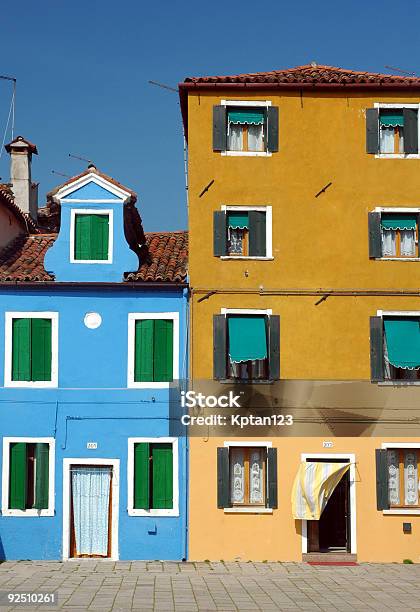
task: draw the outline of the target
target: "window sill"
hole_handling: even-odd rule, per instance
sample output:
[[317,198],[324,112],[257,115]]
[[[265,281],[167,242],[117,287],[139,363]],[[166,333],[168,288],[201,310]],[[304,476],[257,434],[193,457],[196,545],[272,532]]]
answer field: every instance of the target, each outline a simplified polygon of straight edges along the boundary
[[377,153],[379,154],[375,154],[375,158],[380,159],[420,159],[420,155],[418,154],[407,154]]
[[169,388],[173,381],[169,382],[135,382],[131,381],[127,383],[127,388],[141,388],[146,389],[144,388],[153,389],[165,389]]
[[263,260],[269,261],[274,260],[274,257],[270,256],[230,256],[226,255],[228,256],[220,256],[220,259],[225,260],[232,260],[230,261],[237,260]]
[[224,156],[241,157],[239,156],[247,157],[271,157],[273,153],[266,151],[262,152],[246,151],[222,151],[220,155]]
[[395,380],[397,381],[391,380],[387,380],[385,381],[381,381],[377,382],[378,386],[419,386],[420,384],[420,380],[411,381],[409,380]]
[[128,516],[147,517],[179,517],[179,509],[153,509],[149,510],[133,509],[128,509]]
[[386,515],[420,515],[420,508],[415,508],[411,509],[407,508],[392,508],[387,510],[383,510],[383,514]]
[[45,388],[43,389],[52,388],[58,388],[57,382],[53,381],[38,381],[34,382],[28,381],[6,381],[3,388]]
[[402,261],[415,262],[419,262],[420,258],[404,257],[382,257],[378,258],[375,258],[376,261]]
[[273,508],[259,507],[251,507],[249,506],[245,507],[241,507],[235,506],[237,507],[232,507],[224,508],[224,513],[230,513],[234,514],[238,513],[255,514],[273,514]]
[[35,509],[19,510],[15,509],[11,510],[11,509],[2,510],[2,516],[26,518],[24,517],[54,517],[54,509],[45,509],[39,510]]
[[222,384],[229,384],[233,385],[235,384],[239,385],[248,384],[274,384],[275,380],[258,380],[236,379],[214,379],[218,382]]

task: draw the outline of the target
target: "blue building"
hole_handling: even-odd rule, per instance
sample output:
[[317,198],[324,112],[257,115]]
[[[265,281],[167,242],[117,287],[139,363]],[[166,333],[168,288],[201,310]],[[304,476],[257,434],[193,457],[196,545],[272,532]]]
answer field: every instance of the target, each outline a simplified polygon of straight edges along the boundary
[[49,194],[46,207],[39,209],[36,230],[16,238],[0,252],[0,429],[2,441],[0,544],[0,559],[65,559],[73,557],[101,557],[115,559],[184,559],[187,555],[187,439],[169,436],[169,406],[179,398],[178,380],[186,379],[188,308],[186,276],[187,232],[144,233],[136,204],[136,194],[92,166]]

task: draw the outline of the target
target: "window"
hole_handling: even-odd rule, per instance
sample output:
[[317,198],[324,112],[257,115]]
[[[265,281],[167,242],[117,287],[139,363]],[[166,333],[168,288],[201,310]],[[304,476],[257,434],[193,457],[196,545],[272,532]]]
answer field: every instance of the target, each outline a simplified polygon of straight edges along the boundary
[[266,508],[277,508],[277,450],[272,448],[270,444],[247,444],[225,443],[225,448],[217,448],[218,470],[218,508],[230,508],[234,511],[260,511]]
[[52,449],[54,442],[48,438],[4,438],[3,457],[3,487],[2,510],[3,514],[18,516],[53,515],[53,492],[54,478]]
[[389,507],[394,508],[419,507],[419,449],[407,449],[387,448],[388,487]]
[[71,251],[71,263],[110,263],[112,258],[112,226],[113,216],[112,211],[82,210],[73,209],[71,220],[71,239],[70,243]]
[[383,381],[420,381],[420,314],[416,316],[402,316],[401,314],[385,313],[384,316],[371,317],[371,359],[372,381],[376,382]]
[[411,211],[409,209],[386,209],[381,211],[369,213],[369,254],[370,258],[407,259],[419,258],[418,238],[419,212],[416,208]]
[[129,491],[128,508],[129,514],[142,516],[147,515],[166,515],[171,516],[178,515],[178,498],[179,494],[178,485],[178,441],[174,438],[129,438],[129,445],[128,482]]
[[237,154],[248,154],[252,155],[265,154],[278,151],[278,107],[271,106],[271,103],[263,102],[258,103],[246,102],[229,102],[213,107],[213,150]]
[[418,154],[418,105],[411,105],[400,107],[397,105],[374,105],[377,107],[366,110],[367,152],[387,156],[402,156],[410,154]]
[[275,380],[279,378],[279,339],[280,321],[278,316],[269,314],[263,311],[242,311],[228,311],[221,315],[214,315],[214,378],[222,380],[253,381]]
[[214,211],[214,255],[218,257],[229,257],[272,258],[271,207],[251,207],[229,206],[220,211]]
[[57,386],[58,318],[57,313],[40,313],[6,313],[6,339],[5,386]]
[[133,386],[164,387],[178,377],[178,347],[179,339],[178,313],[140,314],[129,314],[129,368],[128,385]]

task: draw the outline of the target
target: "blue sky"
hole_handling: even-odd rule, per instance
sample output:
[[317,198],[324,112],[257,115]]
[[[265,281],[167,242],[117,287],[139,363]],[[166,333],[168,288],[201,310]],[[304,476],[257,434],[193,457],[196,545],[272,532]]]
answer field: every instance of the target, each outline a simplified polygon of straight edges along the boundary
[[[68,157],[69,152],[93,159],[98,167],[138,193],[138,205],[147,231],[181,229],[187,226],[184,183],[182,129],[177,94],[147,84],[152,79],[175,87],[185,76],[263,71],[294,66],[312,61],[355,69],[390,72],[384,66],[392,65],[420,75],[419,35],[420,7],[417,1],[399,0],[398,13],[409,18],[395,21],[396,1],[380,0],[343,2],[339,0],[287,2],[279,0],[229,2],[165,1],[55,0],[25,1],[2,4],[2,34],[0,40],[0,73],[17,77],[17,91],[15,135],[20,133],[38,145],[39,155],[33,165],[33,179],[40,182],[40,204],[44,201],[46,192],[66,179],[53,174],[52,169],[73,176],[86,167],[86,163]],[[11,89],[9,84],[0,80],[0,145],[9,109]],[[0,160],[0,175],[4,181],[9,179],[9,158],[4,152]]]

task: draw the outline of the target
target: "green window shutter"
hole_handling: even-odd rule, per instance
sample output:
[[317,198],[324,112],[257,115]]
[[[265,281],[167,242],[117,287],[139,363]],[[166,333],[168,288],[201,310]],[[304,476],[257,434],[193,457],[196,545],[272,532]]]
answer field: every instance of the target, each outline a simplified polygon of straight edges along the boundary
[[388,478],[387,451],[386,449],[375,449],[376,461],[376,483],[377,505],[377,510],[389,509]]
[[217,508],[224,508],[232,506],[230,494],[230,480],[229,457],[229,449],[226,447],[219,447],[217,450]]
[[49,500],[49,443],[36,443],[35,446],[35,501],[32,507],[39,509],[47,509]]
[[52,323],[51,319],[33,318],[31,321],[31,381],[51,381],[52,344]]
[[214,379],[225,379],[227,375],[227,319],[225,315],[213,315],[213,375]]
[[134,378],[134,382],[149,382],[154,381],[153,374],[154,322],[154,320],[137,320],[135,323],[135,355]]
[[149,483],[150,478],[149,474],[150,470],[150,465],[149,460],[150,452],[149,443],[138,443],[134,445],[134,509],[144,509],[148,510],[150,508]]
[[416,109],[408,108],[403,108],[404,126],[403,130],[404,144],[404,152],[407,154],[418,154],[418,112]]
[[91,236],[90,225],[91,227],[90,219],[91,215],[81,214],[75,214],[75,229],[74,246],[75,244],[74,257],[75,260],[87,260],[91,259],[90,255],[91,251]]
[[152,509],[173,509],[173,448],[171,443],[160,443],[152,445],[152,466],[153,476],[152,499]]
[[382,255],[381,228],[381,213],[377,212],[369,212],[368,215],[368,225],[369,247],[369,258],[373,259],[376,258],[380,258]]
[[269,318],[269,380],[278,380],[280,377],[280,315],[271,315]]
[[31,319],[27,318],[23,318],[21,319],[13,319],[12,324],[12,380],[17,381],[31,381]]
[[372,316],[374,317],[370,317],[370,352],[371,374],[371,382],[379,382],[384,380],[384,329],[382,317]]
[[27,447],[26,443],[10,443],[10,450],[9,483],[9,508],[24,510],[26,509],[27,478]]
[[89,259],[96,260],[108,260],[109,232],[109,215],[92,215],[85,215],[90,217],[91,248],[90,256]]
[[155,382],[168,381],[173,381],[173,320],[155,319],[154,322],[154,375],[153,379]]
[[279,107],[273,106],[267,108],[266,131],[266,145],[267,151],[272,152],[277,152],[279,149]]
[[213,216],[213,252],[214,256],[218,257],[227,255],[227,217],[225,211],[214,211]]
[[366,111],[366,152],[370,154],[377,154],[379,151],[379,112],[377,108],[367,108]]
[[277,480],[277,448],[268,448],[267,451],[267,507],[274,509],[278,507]]
[[248,215],[249,219],[249,256],[255,256],[266,257],[266,211],[249,211]]
[[227,139],[226,110],[226,106],[220,106],[213,106],[213,151],[225,151],[227,144]]

